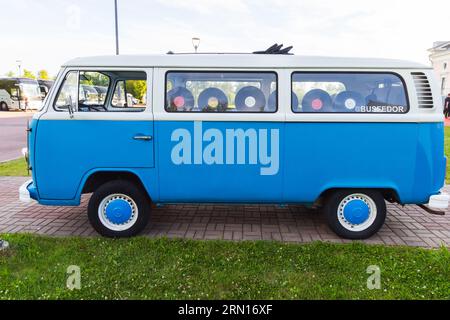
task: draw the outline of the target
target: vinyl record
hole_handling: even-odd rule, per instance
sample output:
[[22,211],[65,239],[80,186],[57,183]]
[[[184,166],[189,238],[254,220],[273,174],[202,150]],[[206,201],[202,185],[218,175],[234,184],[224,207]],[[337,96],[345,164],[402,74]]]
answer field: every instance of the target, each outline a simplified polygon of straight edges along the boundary
[[[272,112],[276,111],[277,104],[276,103],[277,91],[273,91],[270,95],[268,100],[268,104],[267,109]],[[292,96],[291,97],[291,106],[293,110],[298,110],[298,105],[299,103],[297,95],[293,92],[291,92]]]
[[269,112],[273,112],[276,111],[277,105],[277,91],[273,91],[269,96],[267,107],[267,109]]
[[293,110],[297,111],[299,108],[299,103],[298,96],[293,92],[291,92],[291,106],[292,110]]
[[194,98],[191,92],[187,89],[183,87],[176,87],[168,92],[167,95],[167,100],[169,105],[168,108],[173,111],[187,111],[191,110],[194,106]]
[[326,91],[319,89],[313,89],[305,94],[302,101],[302,112],[327,112],[331,111],[332,101],[331,97]]
[[223,91],[217,88],[210,87],[206,89],[201,92],[198,98],[198,106],[200,110],[211,111],[226,111],[228,104],[228,99]]
[[357,110],[363,105],[365,101],[364,97],[360,94],[356,92],[350,91],[344,91],[339,93],[336,97],[334,101],[334,107],[335,111],[342,112],[353,112]]
[[247,86],[240,89],[237,94],[235,98],[235,103],[237,110],[241,111],[256,112],[260,112],[265,108],[266,102],[265,96],[261,90],[253,86]]

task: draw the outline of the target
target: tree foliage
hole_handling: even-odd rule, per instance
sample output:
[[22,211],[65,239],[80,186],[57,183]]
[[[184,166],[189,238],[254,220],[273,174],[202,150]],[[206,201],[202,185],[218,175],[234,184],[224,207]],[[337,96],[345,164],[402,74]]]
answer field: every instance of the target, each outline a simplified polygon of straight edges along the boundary
[[144,80],[127,80],[126,83],[126,88],[127,92],[133,95],[133,97],[137,98],[138,100],[142,101],[145,94],[146,94],[147,88],[146,81]]
[[36,79],[36,77],[33,73],[32,71],[25,69],[24,69],[23,73],[23,77],[25,78]]
[[47,70],[43,69],[39,71],[38,72],[38,78],[43,80],[47,80],[50,79],[49,75]]

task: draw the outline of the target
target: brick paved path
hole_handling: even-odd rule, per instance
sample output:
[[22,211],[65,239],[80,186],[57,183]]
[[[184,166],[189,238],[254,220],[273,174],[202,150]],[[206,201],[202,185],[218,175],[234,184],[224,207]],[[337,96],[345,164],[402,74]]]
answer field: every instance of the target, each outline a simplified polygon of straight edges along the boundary
[[[149,225],[143,234],[153,237],[164,236],[203,239],[256,240],[277,240],[291,242],[307,242],[317,240],[337,242],[350,242],[339,238],[328,228],[321,213],[301,206],[282,207],[265,205],[256,206],[194,205],[170,205],[160,208],[154,207]],[[85,212],[88,196],[84,196],[81,207],[50,207],[34,204],[23,204],[18,199],[18,187],[27,179],[19,177],[0,177],[0,233],[28,232],[42,234],[64,236],[68,235],[93,236],[98,235],[90,226]],[[363,242],[375,244],[402,245],[429,247],[450,246],[450,210],[443,216],[430,215],[416,206],[403,206],[388,204],[388,214],[385,226],[375,236]]]

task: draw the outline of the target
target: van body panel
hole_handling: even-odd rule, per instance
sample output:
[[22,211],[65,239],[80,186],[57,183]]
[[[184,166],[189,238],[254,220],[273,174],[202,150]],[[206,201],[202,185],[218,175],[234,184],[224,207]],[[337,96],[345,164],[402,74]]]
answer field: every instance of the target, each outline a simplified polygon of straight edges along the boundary
[[83,178],[88,172],[101,168],[154,168],[154,160],[153,141],[144,141],[134,140],[134,136],[139,135],[153,136],[153,121],[115,121],[93,120],[40,120],[37,126],[36,140],[40,142],[35,146],[35,160],[34,173],[38,182],[39,198],[50,200],[66,200],[75,199]]
[[[152,199],[158,202],[206,202],[217,203],[224,202],[247,203],[313,203],[326,190],[337,188],[364,188],[393,189],[398,196],[400,203],[426,203],[431,195],[437,194],[444,184],[446,160],[443,156],[443,144],[439,138],[443,133],[443,125],[438,123],[369,123],[283,123],[201,122],[202,136],[210,129],[219,130],[222,134],[223,163],[205,164],[205,155],[210,141],[204,141],[201,137],[201,163],[194,163],[195,128],[193,122],[173,122],[161,121],[155,123],[157,166],[146,146],[144,151],[139,146],[129,147],[123,152],[115,152],[117,145],[128,141],[117,141],[111,145],[100,147],[81,140],[82,150],[54,148],[59,142],[49,143],[44,150],[37,148],[37,162],[50,164],[46,166],[38,165],[33,172],[33,179],[38,190],[41,204],[78,204],[84,183],[92,173],[104,171],[128,171],[139,177]],[[245,163],[237,164],[237,141],[233,164],[226,164],[226,129],[279,130],[279,168],[275,174],[261,175],[261,169],[269,167],[257,161],[253,164],[249,163],[249,149],[247,144]],[[172,157],[173,149],[181,140],[173,141],[173,133],[181,128],[191,133],[191,164],[174,164]],[[39,137],[50,141],[50,126],[58,126],[56,121],[40,121],[38,131]],[[92,155],[88,161],[75,154]],[[139,124],[134,122],[133,129],[149,123],[145,121]],[[102,128],[98,124],[86,121],[91,127]],[[268,139],[268,155],[272,152],[270,139]],[[122,132],[126,126],[124,122],[118,129]],[[149,156],[129,157],[133,154]],[[42,130],[42,123],[49,127]],[[38,157],[45,153],[46,158]],[[74,143],[70,138],[67,142]]]
[[[283,150],[284,122],[248,122],[156,121],[155,125],[158,138],[157,147],[161,202],[282,202],[283,182],[283,168],[280,163]],[[255,139],[255,149],[249,147],[249,139]],[[178,151],[177,147],[186,142],[184,149]],[[278,150],[276,155],[269,154],[274,148]],[[177,132],[185,133],[185,137],[178,137]],[[239,138],[246,134],[245,141]],[[179,157],[184,158],[184,162],[180,163]],[[240,143],[246,144],[242,149]],[[272,157],[269,164],[268,157]]]
[[435,123],[286,123],[285,143],[291,147],[286,147],[284,166],[285,170],[284,201],[289,202],[313,202],[326,190],[336,188],[371,188],[395,190],[401,203],[425,203],[431,195],[437,194],[444,184],[444,176],[443,145],[437,141],[442,141],[442,124]]

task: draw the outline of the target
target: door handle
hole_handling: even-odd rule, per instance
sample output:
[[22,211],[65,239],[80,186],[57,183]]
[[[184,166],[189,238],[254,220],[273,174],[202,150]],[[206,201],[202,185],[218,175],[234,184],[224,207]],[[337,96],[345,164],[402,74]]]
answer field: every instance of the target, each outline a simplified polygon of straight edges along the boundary
[[137,135],[132,138],[135,140],[139,140],[148,141],[152,140],[152,136]]

